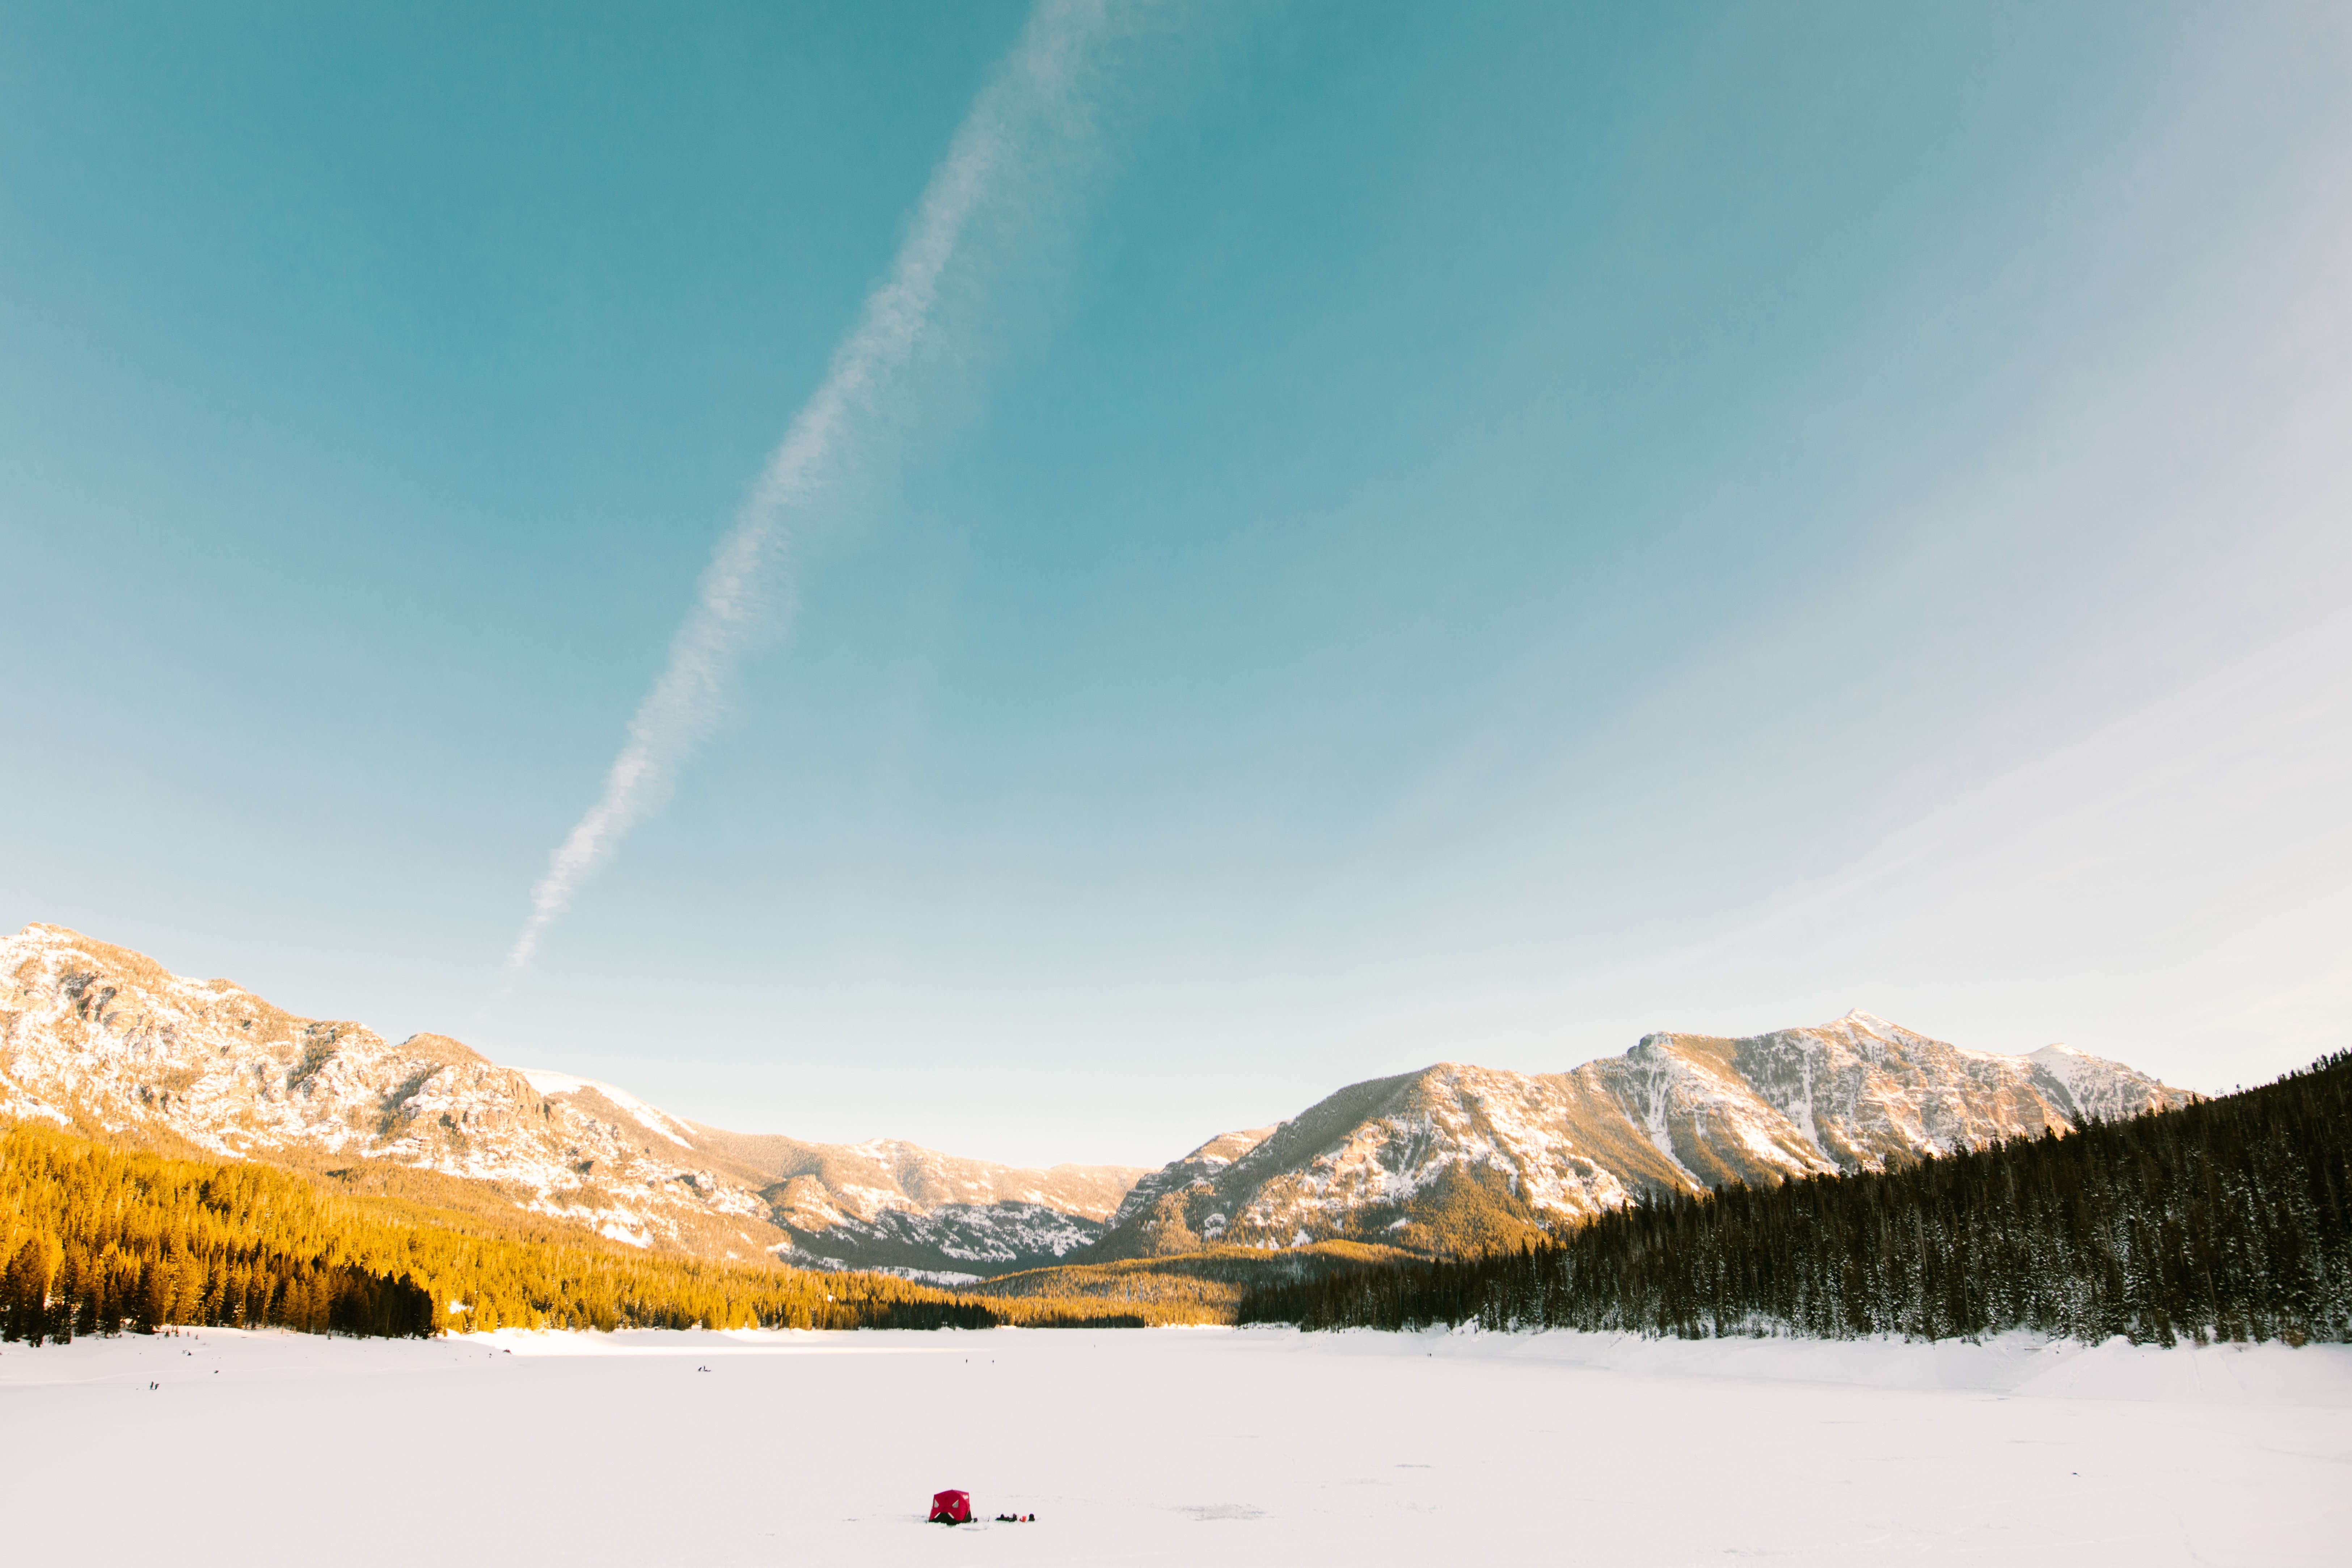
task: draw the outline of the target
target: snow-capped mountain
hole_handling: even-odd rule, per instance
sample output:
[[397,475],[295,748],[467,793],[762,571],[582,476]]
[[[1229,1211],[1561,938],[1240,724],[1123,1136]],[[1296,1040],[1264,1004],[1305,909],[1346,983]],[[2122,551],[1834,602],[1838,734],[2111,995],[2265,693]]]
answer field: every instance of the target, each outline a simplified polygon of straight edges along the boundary
[[453,1038],[422,1034],[394,1045],[357,1024],[295,1017],[228,981],[178,977],[142,955],[55,926],[34,924],[0,942],[0,1115],[78,1122],[229,1155],[363,1176],[390,1165],[467,1183],[465,1198],[585,1224],[620,1240],[747,1258],[769,1251],[795,1263],[981,1275],[1050,1263],[1094,1239],[1140,1170],[1072,1166],[1027,1171],[953,1157],[894,1140],[832,1146],[705,1127],[665,1112],[615,1087],[559,1072],[499,1067]]
[[[295,1017],[227,981],[178,977],[141,954],[37,923],[0,942],[0,1116],[38,1117],[383,1184],[385,1171],[404,1173],[413,1194],[562,1218],[633,1243],[831,1268],[884,1268],[945,1279],[990,1276],[1056,1263],[1182,1253],[1216,1244],[1279,1248],[1342,1237],[1433,1253],[1517,1241],[1630,1202],[1642,1192],[1874,1168],[1925,1153],[2181,1103],[2191,1097],[2119,1064],[2052,1046],[2024,1057],[1966,1050],[1855,1012],[1830,1025],[1738,1039],[1663,1034],[1568,1073],[1528,1075],[1454,1063],[1349,1086],[1280,1126],[1224,1134],[1159,1171],[1065,1165],[1029,1171],[957,1158],[898,1141],[833,1145],[716,1129],[669,1114],[614,1086],[552,1070],[499,1067],[451,1037],[420,1034],[395,1045],[357,1024]],[[420,1179],[461,1184],[419,1193]]]
[[1889,1162],[2174,1105],[2194,1098],[2124,1066],[2053,1045],[2024,1057],[1963,1049],[1856,1012],[1828,1025],[1738,1039],[1665,1034],[1647,1036],[1631,1051],[1560,1074],[1525,1075],[1454,1063],[1348,1087],[1277,1128],[1227,1134],[1135,1184],[1088,1259],[1153,1256],[1218,1244],[1281,1247],[1339,1237],[1381,1241],[1428,1252],[1517,1241],[1630,1202],[1642,1192],[1885,1168]]

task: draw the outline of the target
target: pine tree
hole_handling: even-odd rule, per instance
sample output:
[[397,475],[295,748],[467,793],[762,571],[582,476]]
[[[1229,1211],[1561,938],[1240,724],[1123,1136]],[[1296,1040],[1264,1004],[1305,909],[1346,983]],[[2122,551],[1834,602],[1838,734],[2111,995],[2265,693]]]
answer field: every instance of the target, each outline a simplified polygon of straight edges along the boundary
[[1886,1332],[1937,1338],[2021,1327],[2095,1340],[2118,1333],[2166,1344],[2181,1338],[2352,1338],[2352,1054],[2340,1054],[2265,1088],[2168,1111],[1917,1161],[1877,1174],[1804,1178],[1768,1189],[1723,1188],[1703,1196],[1654,1193],[1536,1251],[1347,1272],[1253,1290],[1242,1302],[1241,1321],[1393,1327],[1475,1321],[1488,1327],[1569,1327],[1696,1336],[1771,1331],[1837,1337]]

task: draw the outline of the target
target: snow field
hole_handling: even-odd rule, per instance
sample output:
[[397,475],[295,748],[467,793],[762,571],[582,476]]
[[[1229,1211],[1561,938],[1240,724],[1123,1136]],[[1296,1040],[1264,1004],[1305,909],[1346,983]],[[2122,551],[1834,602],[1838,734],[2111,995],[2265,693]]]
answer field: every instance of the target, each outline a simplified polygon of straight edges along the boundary
[[[2352,1348],[2077,1346],[2011,1336],[1981,1345],[1779,1342],[1653,1342],[1595,1335],[1299,1335],[1280,1331],[497,1334],[409,1343],[208,1331],[0,1352],[0,1479],[14,1558],[108,1563],[1684,1563],[1770,1558],[1795,1563],[2342,1563],[2352,1548]],[[946,1529],[919,1522],[931,1491],[968,1489],[980,1516],[1035,1511],[1038,1523]]]

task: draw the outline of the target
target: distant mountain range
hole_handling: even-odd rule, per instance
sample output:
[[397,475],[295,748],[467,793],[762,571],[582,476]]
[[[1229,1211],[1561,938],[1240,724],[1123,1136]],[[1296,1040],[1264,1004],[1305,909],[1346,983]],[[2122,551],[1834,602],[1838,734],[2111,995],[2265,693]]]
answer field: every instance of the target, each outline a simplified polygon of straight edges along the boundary
[[2196,1098],[2122,1065],[2053,1045],[2024,1057],[1962,1049],[1857,1012],[1828,1025],[1738,1039],[1654,1033],[1626,1053],[1559,1074],[1528,1075],[1452,1063],[1348,1087],[1278,1127],[1225,1134],[1135,1184],[1086,1260],[1159,1256],[1222,1245],[1284,1248],[1345,1237],[1434,1254],[1517,1243],[1627,1203],[1645,1191],[1698,1192],[1724,1183],[1769,1184],[1798,1175],[1876,1170],[1925,1154],[2186,1103]]
[[614,1087],[554,1071],[499,1067],[446,1036],[417,1035],[394,1046],[357,1024],[294,1017],[229,982],[174,976],[143,955],[37,922],[0,942],[0,1116],[34,1117],[363,1181],[436,1181],[438,1196],[577,1223],[634,1244],[824,1268],[881,1268],[949,1281],[1062,1263],[1160,1257],[1219,1247],[1285,1248],[1343,1237],[1433,1253],[1517,1242],[1656,1191],[1867,1169],[1969,1144],[2180,1104],[2195,1097],[2119,1064],[2053,1046],[2023,1057],[1962,1049],[1857,1013],[1826,1026],[1736,1039],[1663,1034],[1568,1073],[1528,1075],[1451,1063],[1347,1087],[1280,1126],[1223,1134],[1161,1169],[1066,1165],[1030,1171],[953,1157],[894,1140],[836,1146],[716,1129],[670,1115]]
[[660,1110],[619,1088],[562,1073],[497,1066],[453,1038],[424,1033],[394,1045],[357,1024],[295,1017],[230,982],[177,977],[144,955],[37,922],[0,942],[0,1116],[36,1116],[301,1168],[362,1174],[388,1164],[466,1183],[464,1197],[587,1226],[619,1240],[745,1258],[769,1253],[812,1268],[877,1267],[971,1277],[1047,1265],[1094,1241],[1141,1169],[1071,1165],[1030,1171],[958,1158],[891,1139],[837,1146],[706,1127]]

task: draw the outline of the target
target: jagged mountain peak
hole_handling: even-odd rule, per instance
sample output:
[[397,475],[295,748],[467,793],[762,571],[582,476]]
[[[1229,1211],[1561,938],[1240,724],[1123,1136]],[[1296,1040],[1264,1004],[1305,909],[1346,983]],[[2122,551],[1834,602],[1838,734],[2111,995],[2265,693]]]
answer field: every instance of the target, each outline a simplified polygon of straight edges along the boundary
[[2059,1045],[2018,1057],[1952,1046],[1858,1010],[1829,1024],[1740,1037],[1654,1031],[1628,1051],[1563,1073],[1523,1074],[1453,1060],[1345,1086],[1282,1124],[1219,1134],[1157,1172],[1071,1164],[1025,1171],[956,1157],[888,1137],[835,1146],[712,1128],[667,1112],[614,1085],[558,1071],[501,1068],[451,1037],[420,1033],[394,1046],[356,1023],[298,1017],[226,981],[178,977],[142,954],[38,922],[0,942],[0,1113],[166,1133],[213,1152],[361,1171],[395,1165],[436,1173],[531,1212],[574,1220],[638,1244],[973,1276],[1088,1253],[1119,1258],[1234,1242],[1265,1248],[1345,1236],[1434,1252],[1524,1240],[1658,1191],[1864,1169],[1984,1142],[2176,1104],[2189,1097],[2127,1067]]
[[1744,1039],[1812,1037],[1841,1040],[1861,1048],[1869,1048],[1874,1044],[1935,1043],[1933,1037],[1858,1007],[1822,1025],[1789,1026],[1755,1037],[1716,1036],[1685,1031],[1656,1031],[1643,1036],[1634,1049],[1662,1050],[1681,1047],[1700,1050],[1738,1046]]
[[611,1084],[551,1069],[502,1068],[449,1036],[418,1033],[394,1046],[357,1023],[299,1018],[226,981],[179,977],[142,954],[40,922],[0,942],[0,1113],[165,1137],[212,1154],[343,1170],[376,1181],[404,1169],[465,1184],[466,1199],[584,1224],[617,1239],[742,1258],[772,1251],[793,1260],[984,1270],[1048,1262],[1093,1239],[1140,1170],[1075,1166],[1032,1172],[958,1158],[889,1139],[849,1148],[701,1127]]
[[1275,1247],[1346,1237],[1438,1251],[1517,1241],[1628,1203],[1642,1193],[1863,1170],[2002,1138],[2179,1103],[2189,1097],[2122,1065],[2071,1052],[2019,1057],[1962,1048],[1858,1011],[1830,1023],[1739,1038],[1654,1031],[1629,1051],[1559,1074],[1522,1074],[1453,1062],[1349,1086],[1253,1142],[1240,1158],[1205,1160],[1207,1147],[1139,1181],[1091,1257],[1144,1256],[1223,1242]]

